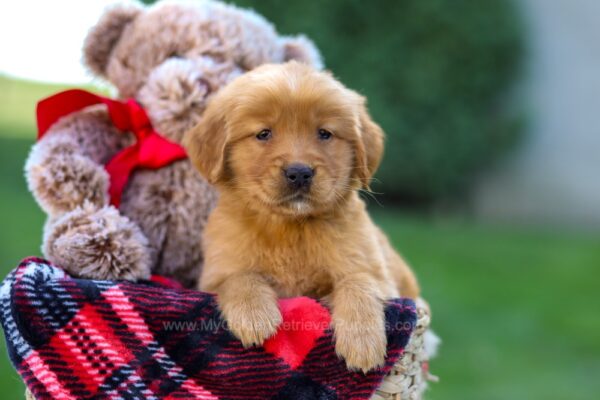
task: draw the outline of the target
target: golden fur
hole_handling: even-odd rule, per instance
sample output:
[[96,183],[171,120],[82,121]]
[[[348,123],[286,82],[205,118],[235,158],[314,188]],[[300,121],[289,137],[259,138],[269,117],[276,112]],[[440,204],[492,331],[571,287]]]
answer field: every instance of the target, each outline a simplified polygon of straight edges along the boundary
[[[366,371],[383,364],[386,348],[384,324],[384,300],[399,295],[415,298],[419,293],[415,277],[378,228],[371,222],[357,189],[366,188],[380,161],[383,148],[383,133],[368,115],[363,97],[346,88],[329,74],[295,62],[262,66],[235,79],[210,101],[201,123],[187,133],[184,140],[191,160],[205,177],[219,189],[220,198],[207,223],[204,234],[205,264],[199,289],[218,293],[219,305],[233,333],[247,346],[259,344],[275,333],[281,319],[276,298],[306,295],[324,299],[331,305],[337,353],[344,358],[349,368]],[[292,163],[304,163],[316,171],[309,191],[303,194],[292,193],[281,170]],[[258,140],[256,134],[267,128],[272,132],[269,140]],[[319,137],[320,128],[332,133],[330,140]]]

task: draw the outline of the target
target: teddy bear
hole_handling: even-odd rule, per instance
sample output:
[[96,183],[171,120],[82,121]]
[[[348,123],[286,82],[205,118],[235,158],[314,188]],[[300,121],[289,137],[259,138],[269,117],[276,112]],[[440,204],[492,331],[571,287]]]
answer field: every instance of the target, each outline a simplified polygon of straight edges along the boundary
[[[187,158],[181,158],[159,168],[135,168],[119,194],[119,203],[111,202],[110,178],[105,166],[120,152],[135,144],[136,136],[117,127],[104,105],[93,105],[59,118],[32,148],[25,167],[28,185],[36,200],[47,215],[42,246],[44,256],[73,275],[93,279],[148,279],[151,273],[173,278],[186,287],[195,287],[203,262],[201,235],[206,220],[217,198],[215,190],[192,166]],[[106,81],[114,87],[120,99],[133,99],[145,112],[153,128],[167,141],[180,145],[185,132],[200,121],[207,103],[216,92],[235,77],[262,64],[286,62],[293,59],[321,68],[321,58],[314,44],[304,36],[280,36],[268,21],[254,12],[212,1],[184,2],[168,1],[146,7],[134,4],[123,4],[110,7],[89,32],[83,46],[83,62],[94,76]]]

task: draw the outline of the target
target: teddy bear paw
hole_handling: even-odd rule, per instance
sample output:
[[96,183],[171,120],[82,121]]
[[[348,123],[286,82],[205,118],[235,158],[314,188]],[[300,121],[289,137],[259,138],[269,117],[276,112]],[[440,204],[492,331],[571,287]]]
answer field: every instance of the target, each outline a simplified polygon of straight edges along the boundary
[[147,240],[137,225],[126,217],[120,214],[118,210],[111,206],[106,206],[99,209],[87,201],[83,206],[79,207],[55,220],[47,224],[44,239],[43,250],[46,257],[51,261],[75,276],[103,280],[122,279],[129,280],[148,279],[150,275],[150,260]]
[[[108,192],[109,180],[108,175],[104,168],[89,158],[80,154],[70,153],[60,148],[56,145],[48,149],[38,146],[34,148],[26,166],[26,176],[30,189],[35,195],[41,207],[52,216],[58,216],[71,210],[87,201],[92,203],[99,207],[106,205],[108,201]],[[45,155],[43,150],[47,150]]]

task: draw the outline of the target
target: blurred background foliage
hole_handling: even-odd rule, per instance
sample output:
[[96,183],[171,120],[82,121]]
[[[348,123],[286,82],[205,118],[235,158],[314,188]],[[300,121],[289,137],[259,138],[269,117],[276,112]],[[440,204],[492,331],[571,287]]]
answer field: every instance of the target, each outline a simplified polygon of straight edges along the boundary
[[281,34],[303,33],[315,41],[324,56],[326,66],[348,86],[367,96],[371,112],[387,133],[386,155],[372,187],[374,191],[385,193],[386,201],[426,203],[462,192],[476,172],[489,165],[515,142],[521,131],[521,115],[506,107],[510,88],[518,80],[523,52],[523,30],[520,15],[510,0],[430,0],[426,1],[404,0],[330,0],[326,1],[234,0],[237,5],[253,8],[274,23]]

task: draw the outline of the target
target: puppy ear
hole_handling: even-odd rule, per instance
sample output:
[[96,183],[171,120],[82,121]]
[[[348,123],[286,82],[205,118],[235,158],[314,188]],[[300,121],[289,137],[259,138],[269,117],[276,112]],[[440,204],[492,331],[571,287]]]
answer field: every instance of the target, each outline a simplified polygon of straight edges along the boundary
[[84,62],[91,71],[101,76],[104,76],[112,51],[118,42],[124,30],[142,11],[141,7],[131,4],[124,4],[120,5],[116,5],[106,10],[97,23],[88,33],[84,43]]
[[208,181],[209,183],[214,184],[222,180],[225,170],[225,149],[227,140],[226,121],[224,111],[226,109],[218,104],[212,104],[219,98],[214,98],[205,111],[201,121],[193,128],[184,135],[183,144],[192,163]]
[[363,187],[368,189],[371,178],[375,173],[379,166],[383,155],[384,143],[384,133],[380,126],[373,121],[368,112],[364,98],[360,107],[358,119],[358,133],[359,139],[356,145],[357,175]]
[[284,50],[284,61],[290,61],[295,60],[310,65],[319,70],[323,68],[323,63],[321,55],[315,44],[304,35],[300,35],[296,36],[288,36],[282,38]]

